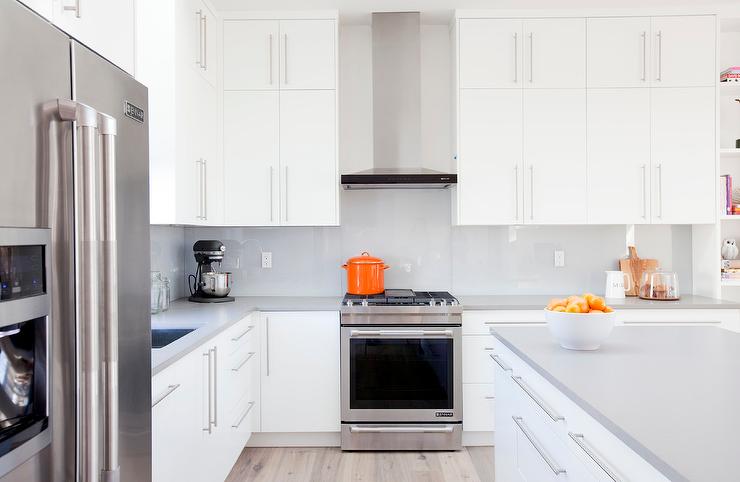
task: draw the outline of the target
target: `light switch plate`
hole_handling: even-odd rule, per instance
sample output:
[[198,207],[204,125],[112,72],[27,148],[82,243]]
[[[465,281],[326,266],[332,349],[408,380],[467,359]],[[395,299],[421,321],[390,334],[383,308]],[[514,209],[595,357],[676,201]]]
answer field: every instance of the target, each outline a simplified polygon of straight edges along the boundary
[[554,253],[554,266],[557,268],[566,266],[565,265],[565,254],[564,250],[555,250]]
[[272,268],[272,253],[270,252],[262,252],[261,255],[261,264],[262,268],[266,268],[267,269]]

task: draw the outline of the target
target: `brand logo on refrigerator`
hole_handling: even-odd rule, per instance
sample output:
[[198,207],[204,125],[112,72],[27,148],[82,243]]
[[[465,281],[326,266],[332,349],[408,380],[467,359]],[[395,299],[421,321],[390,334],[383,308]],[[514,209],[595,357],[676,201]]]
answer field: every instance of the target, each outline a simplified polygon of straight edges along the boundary
[[436,412],[435,413],[435,417],[452,417],[454,416],[453,412],[449,411],[438,411]]
[[145,113],[143,109],[125,100],[124,107],[124,115],[140,123],[144,123],[145,117],[144,118]]

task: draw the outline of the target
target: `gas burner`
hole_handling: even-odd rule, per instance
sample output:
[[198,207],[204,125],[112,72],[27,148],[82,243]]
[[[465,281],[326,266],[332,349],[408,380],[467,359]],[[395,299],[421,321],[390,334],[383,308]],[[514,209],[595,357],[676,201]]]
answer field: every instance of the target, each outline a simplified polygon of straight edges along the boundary
[[368,295],[360,295],[346,294],[343,300],[342,304],[347,307],[362,306],[362,307],[377,306],[457,306],[459,303],[457,299],[448,292],[434,292],[406,290],[400,289],[389,289],[380,294]]

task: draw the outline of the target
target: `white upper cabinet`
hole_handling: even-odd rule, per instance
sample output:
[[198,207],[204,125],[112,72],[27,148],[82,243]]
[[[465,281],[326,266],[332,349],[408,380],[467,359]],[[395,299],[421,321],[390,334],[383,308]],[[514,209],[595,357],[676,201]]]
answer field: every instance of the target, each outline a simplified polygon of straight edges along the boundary
[[330,225],[337,224],[338,187],[339,185],[336,155],[336,96],[334,91],[280,91],[280,155],[281,177],[281,223],[291,225]]
[[656,87],[673,87],[714,86],[717,80],[717,73],[715,65],[716,47],[716,16],[667,16],[667,17],[652,17],[652,50],[653,54],[652,85]]
[[[129,73],[134,74],[134,0],[52,0],[51,20],[57,26],[118,66]],[[43,2],[31,2],[38,5]]]
[[586,221],[586,89],[532,89],[524,92],[524,142],[525,178],[524,189],[524,222],[531,224],[582,224]]
[[[225,207],[225,220],[226,224],[247,225],[268,225],[277,224],[279,220],[279,93],[251,91],[249,92],[224,92],[224,168],[228,175],[224,177]],[[247,190],[244,182],[249,179]]]
[[525,76],[524,83],[525,88],[581,88],[586,86],[586,18],[549,18],[547,19],[526,19],[523,23],[523,32],[525,37],[524,48],[524,72]]
[[522,89],[469,89],[460,91],[460,113],[458,169],[458,223],[465,225],[478,224],[482,225],[513,224],[522,224],[523,198],[522,132]]
[[459,88],[512,88],[521,87],[523,83],[523,48],[522,21],[518,19],[464,19],[459,22]]
[[224,50],[223,54],[224,70],[224,90],[269,90],[278,88],[279,56],[279,20],[225,20],[223,24]]
[[280,73],[280,89],[336,89],[336,21],[332,19],[297,19],[297,20],[280,20],[280,54],[281,58]]
[[600,88],[617,87],[650,87],[650,63],[651,21],[649,17],[623,17],[619,18],[587,18],[587,77],[588,87]]
[[589,89],[587,99],[588,217],[588,222],[592,224],[642,224],[650,222],[650,176],[651,172],[650,151],[650,89],[625,88],[621,89]]
[[211,86],[216,87],[217,83],[218,61],[218,22],[215,15],[206,3],[201,0],[188,0],[180,7],[184,18],[178,27],[182,29],[179,36],[183,49],[187,56],[188,60],[195,69]]
[[653,222],[667,224],[698,224],[715,222],[717,207],[716,193],[717,175],[715,168],[715,88],[695,88],[652,89],[652,117],[651,124],[652,134]]

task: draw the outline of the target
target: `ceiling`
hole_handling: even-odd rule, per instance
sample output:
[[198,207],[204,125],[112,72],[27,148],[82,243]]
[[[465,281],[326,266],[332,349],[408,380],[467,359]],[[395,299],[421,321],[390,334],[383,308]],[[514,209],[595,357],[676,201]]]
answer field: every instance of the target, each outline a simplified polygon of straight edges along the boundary
[[291,10],[338,9],[342,23],[361,24],[370,24],[370,12],[395,11],[421,11],[423,23],[448,23],[454,9],[571,9],[630,8],[689,7],[696,8],[717,6],[726,7],[740,6],[740,0],[210,0],[218,10]]

